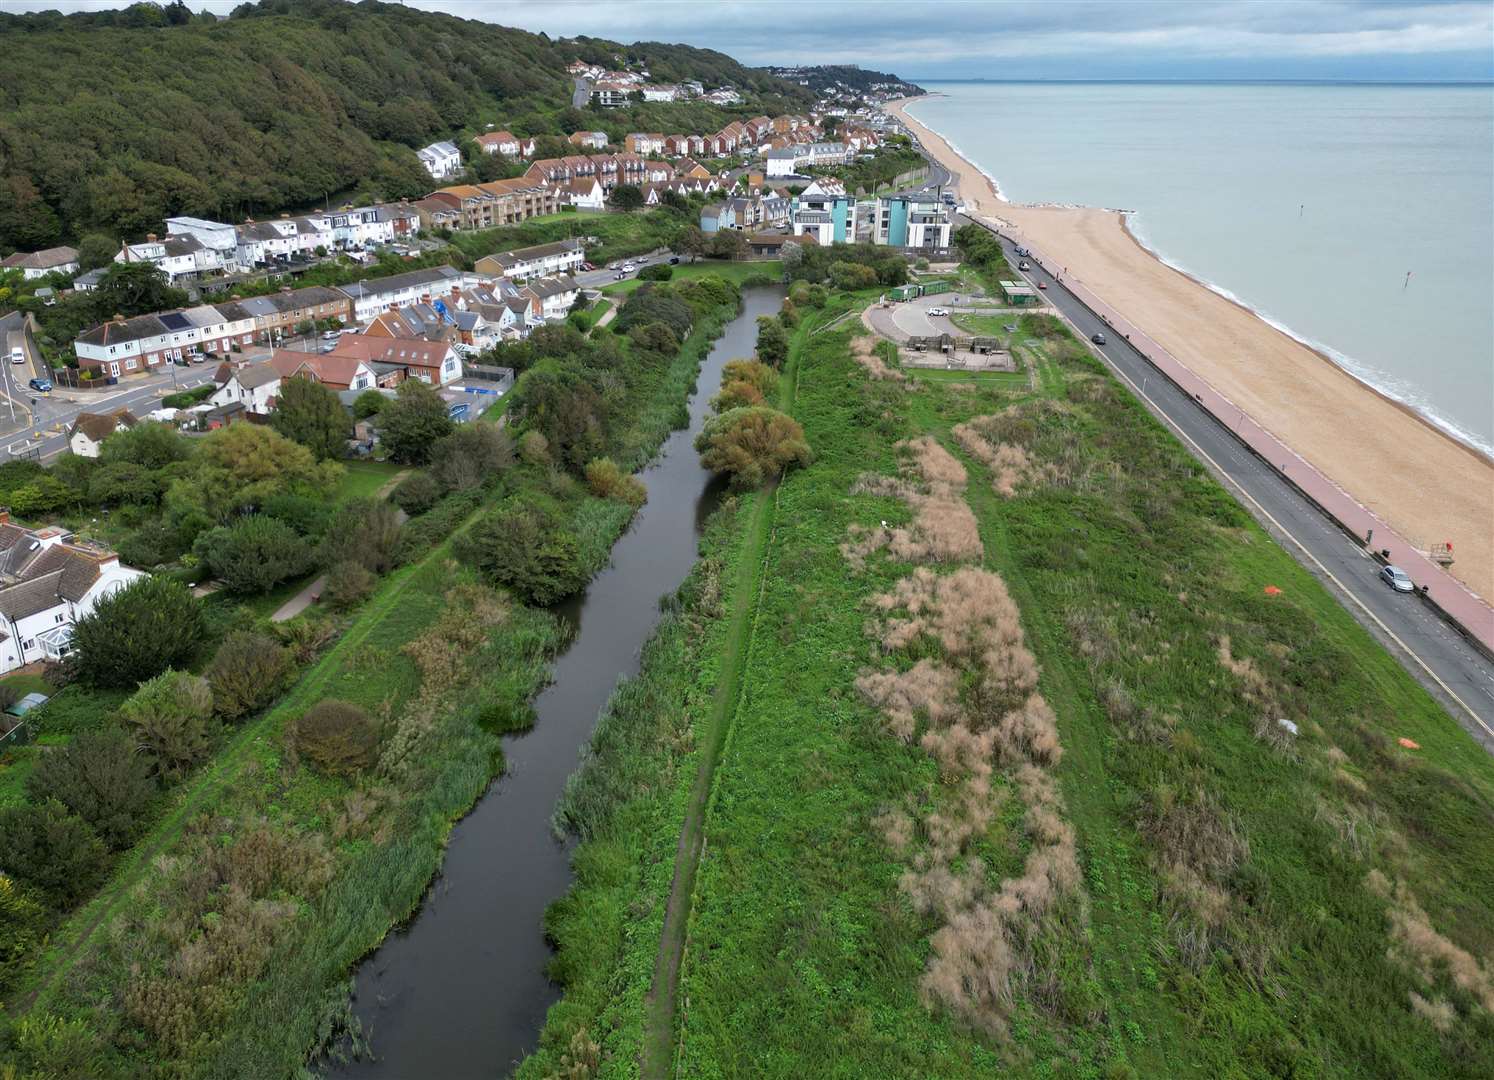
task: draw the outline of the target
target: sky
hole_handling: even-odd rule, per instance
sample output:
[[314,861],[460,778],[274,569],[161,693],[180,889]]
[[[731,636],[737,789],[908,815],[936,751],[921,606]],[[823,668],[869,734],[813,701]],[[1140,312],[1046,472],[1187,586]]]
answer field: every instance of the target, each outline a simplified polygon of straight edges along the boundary
[[[1484,0],[1431,2],[1356,0],[811,0],[468,0],[406,0],[414,6],[561,36],[581,34],[624,41],[659,40],[719,49],[748,64],[850,63],[911,78],[1074,79],[1145,78],[1253,78],[1429,81],[1494,79],[1494,3]],[[0,0],[4,11],[121,7],[106,0]],[[238,0],[188,0],[189,6],[227,13]]]

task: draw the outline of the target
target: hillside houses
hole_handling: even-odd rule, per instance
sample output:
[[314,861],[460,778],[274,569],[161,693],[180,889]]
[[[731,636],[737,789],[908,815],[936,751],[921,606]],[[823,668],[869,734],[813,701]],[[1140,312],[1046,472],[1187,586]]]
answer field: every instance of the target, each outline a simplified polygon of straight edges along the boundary
[[609,141],[605,132],[597,131],[577,131],[569,136],[567,142],[584,150],[588,149],[603,150],[607,147]]
[[578,241],[568,240],[505,251],[481,258],[474,265],[474,272],[494,277],[505,277],[520,280],[549,275],[571,273],[580,269],[585,259],[584,249]]
[[71,533],[58,527],[29,530],[11,522],[8,511],[0,510],[0,675],[37,661],[60,659],[68,649],[74,624],[93,610],[98,601],[143,575],[141,571],[122,566],[114,552],[76,540]]
[[479,135],[473,140],[482,152],[490,155],[497,154],[512,158],[532,157],[535,149],[534,138],[522,139],[507,131],[496,131]]
[[429,145],[416,152],[420,162],[433,179],[439,180],[446,179],[461,173],[463,169],[460,150],[450,141],[441,141]]
[[80,270],[78,249],[66,246],[60,246],[33,252],[16,252],[0,260],[0,268],[5,270],[20,269],[24,280],[40,278],[52,273],[75,274]]
[[536,174],[533,165],[525,177],[442,188],[413,204],[425,228],[483,229],[519,223],[532,217],[557,212],[562,204],[560,190],[548,176]]

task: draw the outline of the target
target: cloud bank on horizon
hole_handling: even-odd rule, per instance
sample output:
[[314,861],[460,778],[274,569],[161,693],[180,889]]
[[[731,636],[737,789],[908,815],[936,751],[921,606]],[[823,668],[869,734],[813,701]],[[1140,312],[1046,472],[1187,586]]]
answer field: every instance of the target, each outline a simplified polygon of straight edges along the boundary
[[[752,65],[849,63],[917,78],[1272,78],[1494,80],[1494,4],[1481,0],[1075,0],[1063,3],[1018,0],[664,0],[403,0],[413,6],[559,36],[589,35],[627,42],[642,40],[680,42],[716,49]],[[123,6],[116,0],[11,1],[9,8],[72,10]],[[190,6],[227,14],[238,0],[187,0]]]

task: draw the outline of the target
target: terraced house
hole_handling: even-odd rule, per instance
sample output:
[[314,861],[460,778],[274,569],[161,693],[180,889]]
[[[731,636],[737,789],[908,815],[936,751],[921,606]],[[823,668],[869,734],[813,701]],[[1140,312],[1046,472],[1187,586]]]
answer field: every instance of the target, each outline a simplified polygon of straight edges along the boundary
[[437,190],[415,204],[423,224],[429,227],[445,226],[463,229],[482,229],[518,223],[535,216],[558,212],[562,199],[560,191],[544,177],[533,175],[533,169],[525,177],[449,187]]

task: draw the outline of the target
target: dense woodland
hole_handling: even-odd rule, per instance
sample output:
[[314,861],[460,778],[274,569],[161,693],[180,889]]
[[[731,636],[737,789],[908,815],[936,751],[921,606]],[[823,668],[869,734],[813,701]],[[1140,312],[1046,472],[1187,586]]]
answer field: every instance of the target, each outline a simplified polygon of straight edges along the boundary
[[[140,236],[170,215],[190,214],[230,219],[316,204],[337,195],[393,198],[423,195],[432,185],[410,150],[434,140],[475,133],[491,122],[529,136],[642,122],[683,129],[690,120],[721,122],[755,108],[808,106],[808,91],[707,50],[659,44],[624,46],[591,38],[555,43],[545,36],[369,0],[356,6],[337,0],[265,0],[239,6],[227,20],[194,14],[181,2],[97,13],[0,15],[7,76],[0,83],[0,250],[35,249],[100,233],[112,238]],[[655,78],[735,83],[748,97],[739,110],[698,105],[640,105],[616,112],[571,109],[566,64],[577,58],[616,63],[619,58],[649,64]]]

